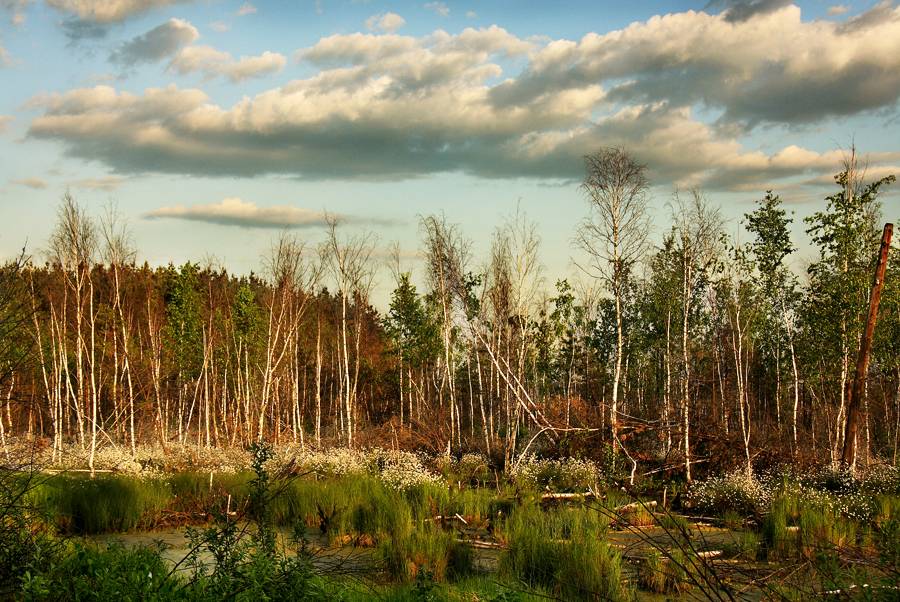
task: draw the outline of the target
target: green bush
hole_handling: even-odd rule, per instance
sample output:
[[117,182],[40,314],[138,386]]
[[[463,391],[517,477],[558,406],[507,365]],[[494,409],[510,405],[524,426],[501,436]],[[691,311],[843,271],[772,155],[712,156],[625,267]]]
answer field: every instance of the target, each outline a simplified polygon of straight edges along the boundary
[[28,572],[22,576],[21,599],[38,601],[43,600],[169,600],[180,599],[180,583],[169,577],[169,571],[158,551],[148,548],[125,548],[117,545],[102,549],[83,544],[77,544],[61,555],[50,571],[37,574]]

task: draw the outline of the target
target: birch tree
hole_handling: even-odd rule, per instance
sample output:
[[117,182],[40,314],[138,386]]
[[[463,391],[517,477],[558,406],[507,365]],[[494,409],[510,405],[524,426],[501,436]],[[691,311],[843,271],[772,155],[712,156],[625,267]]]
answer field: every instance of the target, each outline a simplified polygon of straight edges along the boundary
[[610,147],[585,157],[586,173],[582,186],[589,203],[589,214],[579,228],[577,239],[579,246],[587,253],[589,261],[581,267],[590,274],[603,280],[613,298],[615,310],[615,326],[616,340],[609,420],[612,445],[615,452],[620,443],[618,430],[620,385],[622,380],[623,354],[625,346],[624,301],[626,290],[633,266],[641,259],[646,248],[648,226],[647,209],[648,182],[645,175],[646,167],[622,148]]

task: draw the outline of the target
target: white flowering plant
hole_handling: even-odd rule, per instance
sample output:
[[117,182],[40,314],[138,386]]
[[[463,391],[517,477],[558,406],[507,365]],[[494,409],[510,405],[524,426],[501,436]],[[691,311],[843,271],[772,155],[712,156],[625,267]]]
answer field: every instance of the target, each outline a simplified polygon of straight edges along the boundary
[[572,458],[550,459],[543,459],[530,455],[520,459],[512,468],[510,475],[518,485],[538,490],[548,490],[560,492],[583,492],[590,488],[596,488],[601,479],[601,472],[595,463],[589,460]]
[[742,470],[739,470],[695,484],[691,489],[688,496],[691,506],[703,512],[716,513],[722,513],[729,510],[745,515],[751,514],[760,515],[767,511],[772,498],[771,488],[765,482]]

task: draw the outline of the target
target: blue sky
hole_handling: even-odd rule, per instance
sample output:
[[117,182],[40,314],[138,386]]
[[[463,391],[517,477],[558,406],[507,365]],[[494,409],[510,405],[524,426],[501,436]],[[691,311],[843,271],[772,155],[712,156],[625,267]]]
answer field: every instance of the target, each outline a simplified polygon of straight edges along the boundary
[[[819,208],[843,154],[854,140],[874,176],[900,172],[900,10],[894,2],[790,2],[783,0],[722,0],[711,2],[414,2],[344,1],[0,0],[0,256],[8,257],[23,245],[38,259],[53,224],[55,207],[67,189],[96,216],[112,201],[129,221],[140,259],[159,264],[212,257],[235,272],[258,270],[271,239],[285,226],[313,244],[322,238],[322,211],[343,215],[347,231],[374,230],[383,249],[397,240],[415,268],[419,215],[442,212],[474,241],[476,260],[485,256],[493,229],[519,207],[539,224],[546,281],[574,275],[572,237],[587,208],[578,188],[582,154],[607,145],[623,145],[649,166],[657,234],[667,227],[666,204],[675,188],[699,187],[724,210],[735,232],[741,215],[770,187],[781,193],[800,218]],[[890,218],[896,215],[897,191],[885,197]],[[376,299],[384,299],[390,283],[384,272]]]

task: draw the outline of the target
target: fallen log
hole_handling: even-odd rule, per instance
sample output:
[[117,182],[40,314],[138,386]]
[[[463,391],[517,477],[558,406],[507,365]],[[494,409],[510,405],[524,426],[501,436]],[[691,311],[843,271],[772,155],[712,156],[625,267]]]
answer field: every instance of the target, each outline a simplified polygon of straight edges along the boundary
[[656,501],[643,502],[637,501],[639,502],[634,502],[617,507],[612,510],[615,512],[628,512],[640,508],[654,508],[658,505]]
[[463,543],[475,548],[486,549],[504,549],[506,546],[497,542],[493,542],[482,540],[474,539],[472,540],[462,539],[455,540],[459,543]]
[[581,493],[565,492],[558,493],[550,492],[542,494],[541,499],[544,500],[557,500],[580,499],[592,497],[596,497],[596,495],[591,491]]

